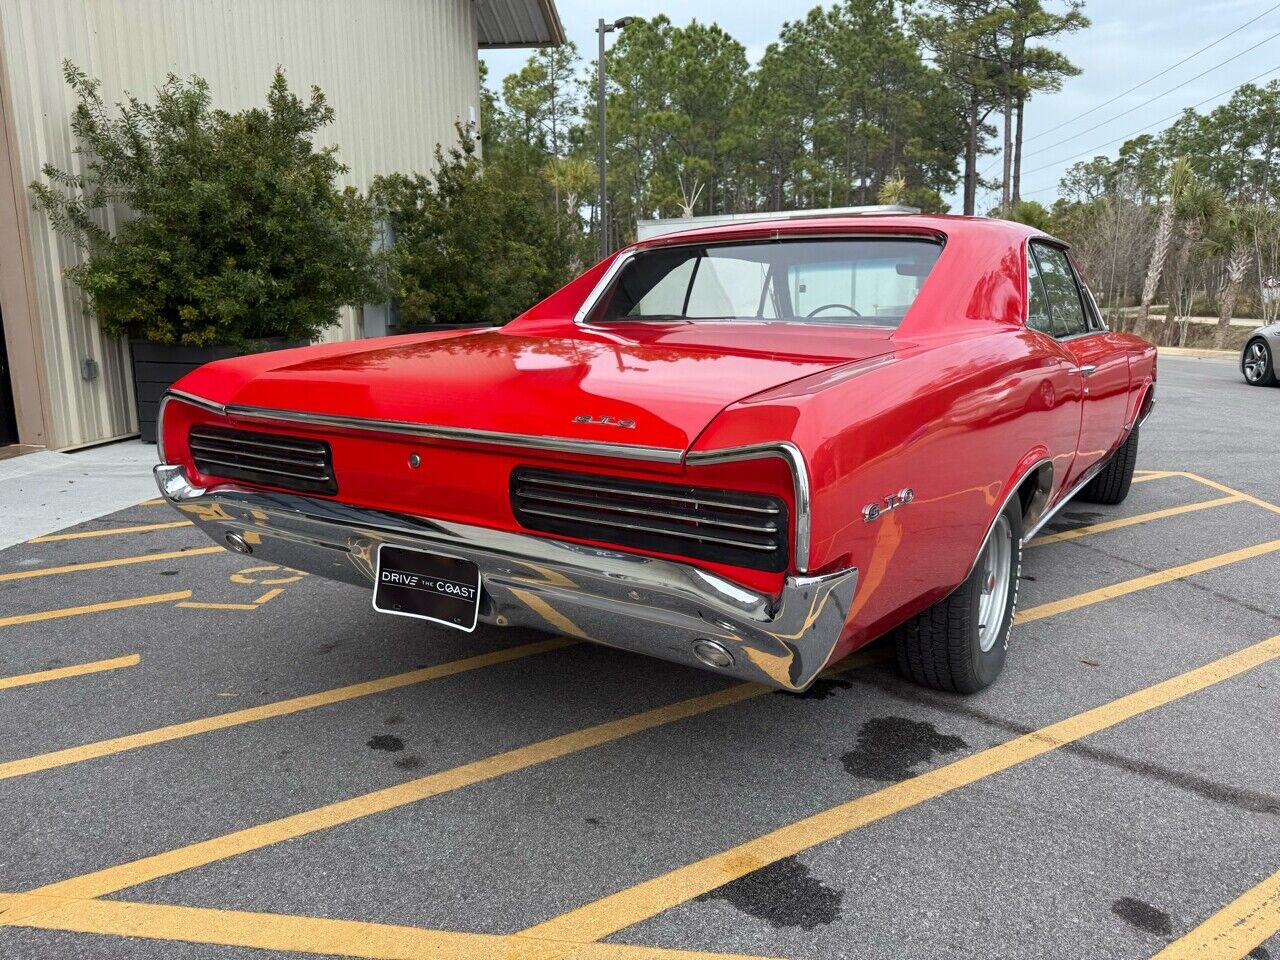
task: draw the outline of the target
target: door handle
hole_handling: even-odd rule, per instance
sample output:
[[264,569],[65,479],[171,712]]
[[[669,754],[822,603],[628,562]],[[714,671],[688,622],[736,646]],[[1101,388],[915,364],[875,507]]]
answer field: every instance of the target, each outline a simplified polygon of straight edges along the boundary
[[1087,378],[1093,375],[1096,371],[1097,367],[1093,364],[1088,364],[1080,367],[1080,371],[1083,376]]

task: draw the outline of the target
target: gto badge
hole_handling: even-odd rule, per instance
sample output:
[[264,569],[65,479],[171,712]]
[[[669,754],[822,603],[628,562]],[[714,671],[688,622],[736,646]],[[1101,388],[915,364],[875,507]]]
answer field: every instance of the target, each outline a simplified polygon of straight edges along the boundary
[[862,510],[862,515],[865,522],[873,522],[884,514],[910,503],[914,498],[914,492],[912,488],[905,488],[897,493],[889,495],[881,501],[866,505]]
[[588,414],[580,414],[573,418],[573,423],[612,426],[631,429],[635,427],[635,421],[631,419],[606,416],[595,417]]

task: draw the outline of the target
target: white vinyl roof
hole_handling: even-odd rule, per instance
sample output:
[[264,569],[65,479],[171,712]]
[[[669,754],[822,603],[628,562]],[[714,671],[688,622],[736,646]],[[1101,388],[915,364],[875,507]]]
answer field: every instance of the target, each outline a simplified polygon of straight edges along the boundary
[[476,0],[475,8],[480,49],[541,47],[562,45],[566,40],[565,33],[553,0]]

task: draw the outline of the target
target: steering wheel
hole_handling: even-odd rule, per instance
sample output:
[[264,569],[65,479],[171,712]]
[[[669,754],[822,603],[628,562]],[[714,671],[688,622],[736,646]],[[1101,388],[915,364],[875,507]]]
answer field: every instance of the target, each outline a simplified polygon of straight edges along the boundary
[[862,318],[862,314],[851,305],[840,303],[829,303],[818,307],[808,313],[805,318],[811,318],[823,311],[834,308],[839,308],[843,309],[853,316]]

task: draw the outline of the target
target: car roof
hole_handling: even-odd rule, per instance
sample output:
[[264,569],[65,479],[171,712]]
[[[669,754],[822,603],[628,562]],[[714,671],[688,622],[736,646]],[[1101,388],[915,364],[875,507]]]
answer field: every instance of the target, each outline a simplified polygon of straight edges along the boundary
[[939,214],[906,214],[902,213],[822,215],[808,216],[797,213],[776,218],[698,227],[659,235],[634,243],[632,248],[650,248],[670,245],[721,240],[790,236],[873,233],[915,233],[953,239],[970,239],[1009,244],[1019,244],[1030,236],[1044,236],[1042,232],[1026,224],[992,218]]

